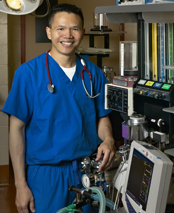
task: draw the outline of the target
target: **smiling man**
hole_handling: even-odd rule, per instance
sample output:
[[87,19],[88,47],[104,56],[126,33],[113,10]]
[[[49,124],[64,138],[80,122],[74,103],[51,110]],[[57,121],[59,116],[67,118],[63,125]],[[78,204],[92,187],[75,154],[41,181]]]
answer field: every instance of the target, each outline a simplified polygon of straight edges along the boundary
[[[14,170],[16,190],[16,204],[19,213],[26,213],[30,212],[43,213],[54,213],[58,210],[72,203],[77,195],[73,192],[68,191],[68,187],[71,185],[81,188],[81,173],[79,169],[81,160],[84,156],[89,156],[97,150],[97,162],[103,155],[103,161],[99,169],[100,171],[104,171],[108,169],[112,163],[114,156],[115,145],[112,135],[112,128],[107,115],[110,111],[104,109],[104,87],[107,82],[101,70],[94,64],[87,60],[83,61],[75,54],[76,50],[84,36],[84,21],[82,11],[74,5],[66,4],[59,4],[52,8],[49,14],[48,20],[47,35],[52,43],[51,50],[20,66],[17,70],[14,77],[12,88],[3,109],[10,117],[10,153]],[[83,76],[87,91],[94,94],[92,98],[86,95],[81,78],[81,71],[84,66],[84,62],[92,77],[92,89],[88,72],[84,72]],[[103,141],[99,146],[98,142],[98,137]],[[88,209],[83,212],[89,213],[92,211]],[[25,174],[25,166],[27,163],[27,171]],[[94,98],[95,94],[99,94]]]
[[49,27],[46,28],[48,38],[52,41],[52,47],[50,53],[52,57],[56,60],[59,65],[66,68],[70,68],[76,65],[76,57],[75,52],[81,41],[84,35],[85,30],[84,30],[83,26],[83,22],[80,16],[76,15],[78,14],[63,12],[59,12],[54,15],[54,12],[51,18],[50,16]]

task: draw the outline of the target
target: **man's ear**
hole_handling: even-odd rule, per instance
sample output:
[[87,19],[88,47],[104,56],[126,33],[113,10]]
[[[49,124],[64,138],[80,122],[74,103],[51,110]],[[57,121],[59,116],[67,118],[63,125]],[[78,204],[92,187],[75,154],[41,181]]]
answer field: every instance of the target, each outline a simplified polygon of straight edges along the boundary
[[52,40],[51,39],[51,29],[48,27],[46,27],[46,31],[48,39]]

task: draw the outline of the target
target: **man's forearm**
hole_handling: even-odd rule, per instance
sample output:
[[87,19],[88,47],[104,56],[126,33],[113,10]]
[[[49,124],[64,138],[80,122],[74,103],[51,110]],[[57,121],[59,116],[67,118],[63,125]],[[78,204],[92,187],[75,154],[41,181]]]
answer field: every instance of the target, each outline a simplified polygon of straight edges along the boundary
[[21,121],[13,116],[10,116],[10,127],[9,142],[9,146],[10,154],[12,162],[14,172],[15,180],[15,184],[17,188],[21,186],[22,186],[26,185],[25,172],[25,123]]
[[112,135],[112,127],[109,119],[107,115],[106,117],[99,118],[98,125],[98,135],[103,142],[102,142],[98,148],[96,160],[97,162],[102,156],[103,154],[103,160],[101,166],[100,164],[99,172],[107,170],[111,166],[114,159],[115,153],[115,146],[114,139]]
[[98,122],[98,135],[102,141],[105,141],[107,137],[109,140],[110,138],[110,142],[114,143],[112,128],[111,122],[110,121],[108,117],[109,116],[105,116],[105,117],[100,118]]

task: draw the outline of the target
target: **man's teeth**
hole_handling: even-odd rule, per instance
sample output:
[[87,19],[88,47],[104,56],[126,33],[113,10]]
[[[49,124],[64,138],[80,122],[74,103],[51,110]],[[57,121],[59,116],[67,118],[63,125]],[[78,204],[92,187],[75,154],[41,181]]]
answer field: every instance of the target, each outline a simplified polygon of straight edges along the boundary
[[73,43],[71,42],[62,42],[62,44],[67,45],[71,45]]

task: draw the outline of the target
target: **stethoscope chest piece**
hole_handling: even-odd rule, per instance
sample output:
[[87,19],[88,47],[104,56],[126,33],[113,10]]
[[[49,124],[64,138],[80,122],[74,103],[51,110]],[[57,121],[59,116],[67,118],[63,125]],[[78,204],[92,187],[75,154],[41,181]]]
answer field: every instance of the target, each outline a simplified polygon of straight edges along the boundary
[[49,84],[48,83],[47,88],[50,93],[54,93],[54,85]]

